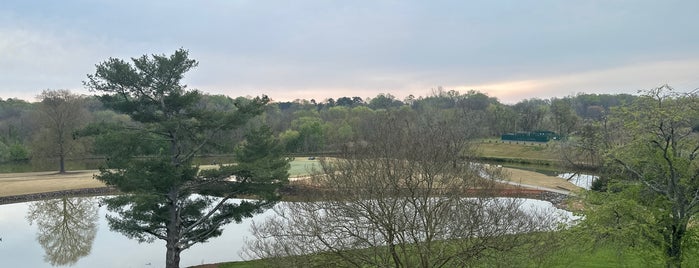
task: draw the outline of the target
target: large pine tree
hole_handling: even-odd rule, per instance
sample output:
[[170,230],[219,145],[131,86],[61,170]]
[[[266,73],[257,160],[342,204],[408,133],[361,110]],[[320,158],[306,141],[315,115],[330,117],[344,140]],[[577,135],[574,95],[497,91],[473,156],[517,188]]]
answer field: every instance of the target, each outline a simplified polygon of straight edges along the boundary
[[[252,118],[262,113],[262,108],[269,101],[266,96],[237,104],[234,110],[211,110],[202,103],[202,92],[189,89],[181,83],[185,73],[197,66],[197,61],[188,58],[188,51],[181,49],[169,56],[156,55],[133,58],[131,63],[113,58],[96,65],[96,71],[84,82],[87,87],[100,93],[98,97],[106,107],[130,116],[132,124],[100,128],[105,137],[101,146],[109,146],[107,165],[100,170],[98,179],[121,190],[125,194],[108,199],[106,203],[113,216],[108,216],[110,227],[133,239],[149,242],[158,239],[167,241],[166,267],[179,267],[180,253],[193,245],[220,235],[222,226],[232,221],[238,222],[271,206],[278,198],[276,191],[288,179],[288,162],[279,151],[271,150],[274,141],[268,131],[256,138],[269,142],[261,147],[253,138],[239,150],[240,165],[221,166],[213,170],[201,171],[193,163],[193,159],[200,150],[210,144],[217,133],[242,126]],[[239,196],[259,198],[236,203],[229,200]],[[277,164],[264,166],[249,163],[258,163],[260,159]]]

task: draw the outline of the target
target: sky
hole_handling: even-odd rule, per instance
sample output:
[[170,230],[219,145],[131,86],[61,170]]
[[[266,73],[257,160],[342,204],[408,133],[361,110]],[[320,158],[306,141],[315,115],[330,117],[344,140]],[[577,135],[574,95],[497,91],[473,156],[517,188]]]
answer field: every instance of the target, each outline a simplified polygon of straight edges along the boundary
[[345,96],[369,98],[387,92],[401,99],[409,95],[429,96],[439,87],[464,93],[470,90],[477,90],[506,103],[514,103],[522,99],[563,97],[583,93],[632,93],[668,84],[676,89],[689,91],[699,87],[699,24],[696,20],[699,1],[651,0],[558,1],[554,0],[466,1],[358,0],[354,1],[308,0],[267,1],[263,0],[64,0],[60,1],[7,0],[0,2],[0,99],[17,98],[32,101],[44,89],[67,89],[82,94],[92,94],[82,84],[87,75],[95,72],[95,65],[112,57],[126,59],[147,54],[171,54],[179,48],[187,49],[200,66],[186,74],[184,84],[210,94],[223,94],[233,97],[267,95],[277,101],[336,98]]

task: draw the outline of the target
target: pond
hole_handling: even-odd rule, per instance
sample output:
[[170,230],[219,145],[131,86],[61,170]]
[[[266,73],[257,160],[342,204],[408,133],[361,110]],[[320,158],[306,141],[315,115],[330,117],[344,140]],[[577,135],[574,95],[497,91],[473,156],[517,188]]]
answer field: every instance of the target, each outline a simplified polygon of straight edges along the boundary
[[[80,197],[74,198],[48,200],[14,204],[0,205],[0,267],[164,267],[165,251],[164,242],[160,240],[150,243],[139,243],[126,237],[119,233],[111,232],[105,219],[106,207],[98,207],[98,197]],[[239,252],[244,242],[244,237],[249,235],[249,227],[252,221],[248,219],[239,224],[230,224],[226,226],[222,236],[212,239],[206,243],[195,245],[181,254],[181,266],[185,267],[194,265],[227,261],[240,260]],[[272,212],[269,211],[254,218],[262,219]]]
[[[157,239],[154,243],[139,243],[115,232],[111,232],[105,219],[106,207],[98,207],[99,197],[71,197],[65,198],[4,205],[0,205],[0,267],[164,267],[165,243]],[[239,224],[233,223],[225,226],[223,235],[202,244],[198,244],[183,252],[181,256],[181,267],[208,263],[241,260],[240,252],[247,238],[251,236],[249,229],[253,221],[259,222],[275,214],[271,209]],[[555,208],[550,202],[528,199],[522,205],[524,210],[536,209],[547,210],[564,222],[574,217],[570,212]]]

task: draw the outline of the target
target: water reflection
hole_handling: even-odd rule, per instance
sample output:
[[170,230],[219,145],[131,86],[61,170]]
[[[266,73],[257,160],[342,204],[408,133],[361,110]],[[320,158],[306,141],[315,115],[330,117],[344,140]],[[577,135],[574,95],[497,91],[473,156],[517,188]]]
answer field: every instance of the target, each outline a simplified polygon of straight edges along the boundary
[[[105,206],[98,207],[96,234],[90,250],[88,256],[73,256],[79,258],[75,263],[62,266],[56,261],[51,261],[49,256],[57,251],[53,249],[47,251],[45,246],[39,242],[38,238],[48,227],[39,226],[39,219],[30,222],[29,215],[36,214],[48,219],[47,225],[56,225],[61,217],[59,212],[63,210],[63,199],[48,201],[37,201],[0,205],[0,236],[2,240],[0,244],[0,268],[7,267],[21,267],[44,268],[58,267],[83,268],[91,268],[95,267],[106,268],[141,267],[147,268],[154,267],[165,267],[165,243],[158,241],[151,243],[140,243],[108,228],[106,217],[109,213]],[[199,264],[241,260],[239,253],[243,246],[245,237],[250,235],[249,228],[253,219],[248,218],[239,224],[229,224],[224,227],[223,235],[206,243],[198,244],[189,249],[181,257],[181,267],[187,267]],[[90,202],[97,205],[102,197],[93,197],[81,202]],[[44,208],[48,206],[44,203],[52,203],[53,211],[42,212],[38,210],[52,210],[43,208],[36,203],[42,203]],[[264,213],[255,216],[258,221],[273,214]],[[69,197],[65,206],[79,202]],[[55,238],[56,241],[63,238]],[[94,209],[94,205],[89,207]]]
[[585,174],[571,173],[564,173],[562,174],[558,174],[558,177],[563,178],[572,183],[578,186],[587,190],[591,190],[593,182],[599,178],[598,176]]
[[28,206],[27,218],[30,225],[36,223],[37,227],[36,239],[45,251],[44,260],[52,265],[73,265],[81,258],[89,255],[97,232],[98,212],[98,206],[95,199],[91,198],[79,197],[72,198],[62,197],[64,198],[33,202]]

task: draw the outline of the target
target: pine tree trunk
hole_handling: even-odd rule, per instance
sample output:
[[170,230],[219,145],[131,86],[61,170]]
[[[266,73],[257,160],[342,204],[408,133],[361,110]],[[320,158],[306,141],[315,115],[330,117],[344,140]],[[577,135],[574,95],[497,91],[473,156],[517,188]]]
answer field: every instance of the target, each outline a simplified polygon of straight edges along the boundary
[[166,258],[166,268],[179,268],[181,250],[177,247],[176,242],[171,244],[171,240],[168,240],[166,245],[167,249]]
[[177,205],[178,196],[177,189],[171,189],[168,194],[169,204],[168,202],[169,210],[169,220],[166,227],[167,229],[167,235],[166,246],[167,250],[166,255],[166,268],[179,268],[180,258],[180,254],[182,250],[179,245],[180,239],[181,239],[180,228],[179,213]]

